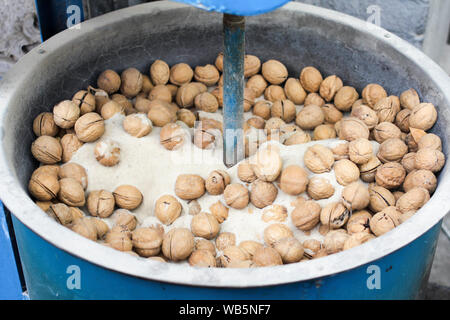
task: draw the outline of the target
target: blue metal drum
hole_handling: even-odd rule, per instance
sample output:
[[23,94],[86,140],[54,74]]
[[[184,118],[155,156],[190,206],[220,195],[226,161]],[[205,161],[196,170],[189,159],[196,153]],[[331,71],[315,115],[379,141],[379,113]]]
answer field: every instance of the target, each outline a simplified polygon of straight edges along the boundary
[[[48,110],[63,97],[71,97],[73,93],[95,81],[101,71],[110,68],[120,71],[133,66],[147,73],[152,62],[162,56],[171,65],[182,61],[194,65],[210,63],[223,48],[222,15],[171,2],[157,2],[120,10],[83,23],[80,28],[67,30],[53,37],[25,56],[6,76],[0,86],[0,198],[14,215],[13,222],[29,296],[34,299],[196,299],[258,298],[275,299],[412,299],[420,295],[422,285],[426,284],[442,220],[450,208],[450,166],[446,165],[438,177],[439,185],[431,200],[410,219],[391,232],[355,248],[319,259],[277,267],[242,269],[215,269],[193,268],[180,264],[167,264],[128,255],[88,240],[54,222],[32,202],[27,192],[28,180],[37,163],[33,162],[29,149],[34,138],[32,120],[40,113]],[[290,3],[278,10],[246,19],[246,51],[264,61],[274,58],[284,62],[292,77],[298,77],[301,68],[311,65],[318,67],[325,74],[338,74],[345,83],[361,90],[369,83],[379,83],[391,93],[397,95],[412,87],[418,91],[423,101],[429,101],[437,107],[439,118],[432,131],[442,137],[444,154],[449,157],[450,125],[450,81],[448,75],[420,51],[385,30],[348,16],[323,9],[297,3]]]

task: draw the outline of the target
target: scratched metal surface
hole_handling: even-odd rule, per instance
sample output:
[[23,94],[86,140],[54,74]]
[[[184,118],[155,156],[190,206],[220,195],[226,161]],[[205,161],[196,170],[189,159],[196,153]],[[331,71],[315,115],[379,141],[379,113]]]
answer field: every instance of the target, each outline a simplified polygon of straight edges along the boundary
[[[154,279],[173,283],[220,287],[245,287],[269,285],[308,280],[349,270],[390,254],[416,239],[439,222],[450,208],[450,181],[448,164],[439,176],[440,184],[432,200],[415,216],[396,230],[357,248],[321,259],[299,264],[264,269],[236,270],[198,270],[170,264],[164,266],[133,257],[127,257],[82,238],[52,221],[31,202],[26,191],[27,182],[37,163],[31,160],[30,145],[34,138],[31,128],[34,117],[44,110],[49,111],[62,97],[69,98],[79,89],[93,82],[101,71],[111,67],[119,71],[134,66],[147,73],[152,60],[163,58],[170,64],[183,61],[193,65],[211,63],[222,48],[222,16],[170,2],[165,2],[128,8],[86,22],[80,30],[68,30],[56,36],[33,51],[14,67],[0,86],[1,151],[0,156],[0,196],[11,211],[26,225],[55,246],[93,263],[113,270],[147,279]],[[367,83],[378,82],[395,95],[411,87],[416,87],[423,99],[437,105],[440,118],[433,130],[443,138],[443,151],[448,156],[450,89],[449,77],[422,53],[397,37],[379,28],[368,29],[367,24],[345,15],[305,5],[290,3],[279,11],[247,19],[247,52],[257,55],[263,60],[274,58],[284,61],[292,76],[297,77],[302,67],[315,64],[325,74],[339,74],[346,84],[353,85],[360,91]]]

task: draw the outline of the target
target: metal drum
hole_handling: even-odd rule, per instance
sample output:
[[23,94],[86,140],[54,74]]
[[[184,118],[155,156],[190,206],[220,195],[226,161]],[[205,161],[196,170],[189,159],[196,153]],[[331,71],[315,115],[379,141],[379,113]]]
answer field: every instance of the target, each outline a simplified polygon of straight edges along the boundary
[[[29,53],[5,77],[0,88],[0,133],[1,139],[0,166],[0,197],[12,213],[15,231],[30,297],[42,299],[110,299],[246,298],[251,299],[334,299],[349,298],[372,299],[410,299],[418,296],[428,277],[442,220],[450,207],[450,174],[448,164],[439,175],[439,185],[431,200],[412,218],[391,232],[353,249],[312,261],[276,267],[247,269],[200,269],[177,264],[166,264],[126,255],[83,238],[53,221],[33,203],[27,192],[27,183],[36,164],[29,151],[33,140],[32,121],[39,113],[51,110],[52,106],[64,98],[70,98],[76,91],[93,83],[101,71],[110,68],[120,71],[132,65],[147,73],[152,60],[163,58],[170,64],[186,62],[192,65],[211,63],[222,49],[222,16],[172,2],[157,2],[120,10],[83,23],[80,28],[62,32]],[[247,51],[265,60],[275,58],[285,63],[293,77],[298,77],[300,69],[309,65],[317,66],[324,74],[338,74],[346,84],[356,87],[360,91],[368,83],[381,83],[389,93],[397,95],[412,87],[418,91],[423,101],[434,103],[440,112],[438,122],[432,130],[443,139],[443,151],[449,158],[450,120],[450,81],[448,75],[420,51],[387,31],[340,13],[297,3],[290,3],[277,11],[259,16],[247,18]]]

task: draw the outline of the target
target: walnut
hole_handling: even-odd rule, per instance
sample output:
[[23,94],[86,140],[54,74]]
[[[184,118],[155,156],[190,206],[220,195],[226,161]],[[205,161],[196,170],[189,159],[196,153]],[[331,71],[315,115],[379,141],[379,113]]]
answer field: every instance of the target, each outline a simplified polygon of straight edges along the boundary
[[221,255],[219,259],[220,263],[223,267],[229,267],[236,263],[248,260],[249,257],[248,254],[236,246],[231,246],[224,249],[222,256]]
[[194,71],[192,69],[188,64],[184,63],[180,63],[173,66],[172,67],[170,71],[170,78],[169,78],[171,83],[178,86],[181,86],[185,84],[190,83],[194,75]]
[[257,267],[265,267],[281,265],[283,264],[282,259],[280,255],[275,249],[268,247],[264,247],[262,248],[258,248],[255,253],[252,260]]
[[248,206],[249,200],[249,193],[247,189],[243,185],[239,184],[229,184],[225,189],[224,194],[224,198],[227,205],[235,209],[243,209]]
[[105,127],[104,120],[99,114],[92,112],[93,113],[88,113],[80,117],[75,124],[75,131],[77,136],[79,140],[86,143],[95,141],[99,139],[103,135],[105,131]]
[[206,250],[194,250],[189,258],[189,264],[190,266],[207,268],[216,267],[216,260],[215,258],[210,251]]
[[223,223],[228,217],[228,214],[229,210],[226,206],[222,204],[223,203],[219,201],[214,204],[210,206],[210,209],[211,213],[216,219],[219,223]]
[[287,99],[283,89],[281,86],[275,85],[271,85],[267,87],[264,92],[264,98],[269,101],[272,102],[274,102],[278,100],[285,100]]
[[354,140],[349,143],[349,156],[350,160],[359,165],[366,163],[370,160],[373,155],[373,148],[371,143],[368,139],[360,138],[355,140]]
[[216,249],[214,243],[208,240],[204,239],[200,238],[202,239],[196,239],[195,242],[195,250],[204,250],[209,251],[215,258],[216,254]]
[[288,136],[284,142],[284,145],[288,146],[293,145],[302,144],[307,143],[311,141],[311,137],[308,133],[301,130],[302,131],[293,132],[293,133],[288,135]]
[[196,96],[194,101],[195,105],[196,108],[203,111],[213,113],[217,111],[219,107],[219,103],[214,95],[208,92],[203,92],[205,93],[201,93]]
[[230,178],[227,172],[220,170],[216,170],[212,172],[211,172],[205,183],[207,192],[212,195],[218,195],[222,194],[225,188],[230,182]]
[[267,245],[272,247],[279,241],[285,238],[289,238],[293,237],[293,233],[289,228],[289,227],[283,224],[278,223],[276,224],[272,224],[265,229],[264,232],[264,240]]
[[399,162],[408,151],[408,147],[406,145],[401,139],[396,138],[394,139],[388,139],[383,142],[380,146],[377,156],[383,163],[390,162]]
[[253,108],[253,114],[262,118],[265,120],[269,120],[271,116],[271,109],[272,103],[268,101],[263,100],[259,100],[261,101],[256,102]]
[[337,109],[333,104],[325,104],[325,105],[321,107],[323,113],[325,118],[324,118],[326,123],[329,123],[334,124],[341,120],[343,117],[343,116],[342,112]]
[[335,124],[341,123],[336,129],[340,140],[346,140],[350,142],[357,139],[361,138],[368,139],[369,137],[369,130],[367,126],[364,122],[357,118],[351,117],[347,117],[349,118],[344,118],[339,122]]
[[427,170],[414,170],[408,174],[404,180],[403,188],[405,192],[407,192],[414,188],[418,187],[422,187],[428,190],[431,195],[436,189],[437,185],[437,180],[435,175],[431,171]]
[[296,108],[294,104],[294,103],[289,100],[278,100],[273,103],[271,110],[271,116],[273,117],[280,118],[287,123],[291,122],[295,119],[296,115]]
[[372,215],[367,211],[364,210],[353,213],[349,219],[348,219],[346,227],[348,234],[353,235],[351,234],[360,233],[366,233],[370,234],[370,221],[372,217]]
[[162,146],[166,149],[171,151],[180,148],[184,144],[185,140],[185,133],[183,129],[179,124],[175,123],[168,123],[161,129],[160,134],[160,142]]
[[313,133],[313,137],[315,141],[323,140],[332,139],[336,138],[336,132],[333,124],[324,124],[324,125],[320,125],[315,128]]
[[306,191],[307,186],[309,181],[308,174],[305,169],[299,166],[292,165],[285,168],[282,172],[279,185],[281,190],[290,195],[298,195]]
[[442,151],[442,143],[440,137],[434,134],[430,133],[429,133],[420,138],[420,139],[418,143],[418,150],[426,148]]
[[321,96],[328,102],[332,101],[336,93],[343,87],[343,83],[341,79],[337,76],[335,75],[331,75],[324,79],[320,86],[320,90],[319,91]]
[[179,120],[185,124],[190,128],[192,128],[194,127],[197,120],[197,116],[196,112],[195,114],[191,111],[187,109],[182,109],[177,112],[177,116]]
[[51,165],[60,162],[62,159],[63,150],[60,142],[55,138],[48,136],[40,136],[32,143],[31,150],[33,157],[43,164]]
[[396,204],[396,206],[401,213],[406,213],[412,211],[417,211],[425,205],[429,201],[430,197],[429,191],[421,187],[417,187],[419,188],[414,188],[410,190],[400,197]]
[[253,55],[245,55],[244,62],[244,78],[248,78],[257,74],[258,74],[261,68],[261,62],[259,58]]
[[412,111],[408,109],[404,109],[400,111],[399,111],[396,116],[395,123],[396,126],[402,130],[400,131],[407,133],[410,131],[409,120],[410,116]]
[[427,148],[422,149],[418,150],[415,156],[415,168],[421,170],[421,169],[425,170],[429,170],[435,173],[440,172],[443,167],[445,163],[445,155],[441,151],[433,149]]
[[167,63],[161,60],[156,60],[151,66],[150,70],[150,74],[152,81],[154,85],[166,85],[169,80],[170,73],[170,69]]
[[[137,113],[138,110],[136,110],[134,105],[133,104],[129,99],[124,96],[120,94],[115,94],[112,96],[112,100],[120,104],[124,110],[126,115]],[[138,99],[140,100],[145,100],[147,99]],[[136,105],[137,104],[138,98],[136,101]],[[84,114],[83,111],[82,114]]]
[[341,229],[331,231],[325,236],[324,241],[324,247],[327,253],[330,254],[336,253],[341,251],[344,249],[344,245],[347,240],[350,236],[346,233],[346,231],[342,229]]
[[64,226],[70,226],[70,225],[73,221],[73,216],[72,216],[70,208],[65,204],[61,203],[57,204],[51,204],[47,210],[45,210],[48,215],[53,218],[59,223]]
[[101,73],[97,80],[97,87],[105,91],[109,94],[112,94],[116,92],[120,89],[121,83],[121,77],[115,71],[111,70],[105,70],[105,71]]
[[256,180],[257,178],[256,174],[254,172],[251,164],[249,160],[245,160],[238,165],[238,176],[241,181],[245,182],[250,183]]
[[306,92],[301,85],[299,80],[294,78],[289,78],[286,82],[284,88],[285,93],[287,98],[297,105],[303,105],[307,94]]
[[151,120],[144,114],[131,114],[126,117],[123,122],[123,127],[126,132],[133,136],[137,138],[141,138],[150,134],[153,128]]
[[264,181],[270,182],[275,181],[278,177],[280,175],[283,163],[279,151],[275,148],[270,146],[262,150],[259,150],[258,152],[251,161],[253,168],[254,172],[258,178]]
[[73,127],[80,116],[81,111],[79,107],[73,102],[69,100],[65,100],[56,105],[53,109],[54,120],[55,124],[61,128],[65,129],[69,129]]
[[366,242],[375,238],[376,237],[371,234],[367,234],[369,233],[361,232],[363,233],[357,233],[350,235],[350,237],[345,241],[344,245],[343,250],[348,250],[352,248],[360,245]]
[[150,109],[148,113],[148,118],[152,121],[153,125],[158,127],[162,127],[169,123],[175,122],[177,119],[176,111],[172,110],[169,103],[159,100],[154,100]]
[[276,60],[270,60],[265,62],[262,66],[262,74],[267,81],[272,84],[277,85],[282,83],[287,79],[288,75],[288,71],[286,67],[280,62]]
[[380,236],[390,231],[399,225],[401,221],[399,221],[401,214],[396,207],[387,207],[382,211],[374,215],[370,221],[370,226],[371,230],[376,236]]
[[[199,83],[189,83],[182,86],[178,89],[176,97],[176,101],[178,105],[179,106],[183,108],[190,108],[194,106],[196,96],[207,91],[206,86],[202,85],[203,86],[199,86]],[[219,106],[223,104],[222,103],[216,95],[215,97],[218,102],[219,102]],[[214,95],[214,92],[211,93]]]
[[359,95],[355,88],[348,86],[344,86],[337,92],[334,98],[334,103],[337,109],[338,109],[344,112],[350,111],[350,108],[351,110],[353,104],[359,99]]
[[79,149],[83,146],[83,142],[81,142],[75,134],[67,134],[62,137],[60,141],[62,149],[62,162],[66,163],[70,161],[72,157],[77,151]]
[[340,143],[335,147],[331,149],[334,155],[336,161],[344,159],[349,159],[349,142],[342,142],[344,143]]
[[217,69],[221,72],[223,72],[223,65],[224,57],[223,53],[219,53],[215,61],[215,65]]
[[91,240],[96,241],[98,237],[96,226],[92,219],[87,217],[83,217],[85,218],[78,219],[74,224],[72,227],[72,231],[73,231],[86,238]]
[[34,119],[33,126],[33,132],[34,132],[36,136],[49,136],[53,137],[56,136],[59,131],[59,129],[54,120],[54,117],[52,113],[48,112],[44,112],[40,114]]
[[362,93],[362,97],[369,107],[374,108],[375,105],[382,99],[387,97],[387,94],[383,87],[377,84],[368,84],[364,89]]
[[256,96],[258,97],[262,95],[269,84],[267,82],[262,75],[257,74],[253,76],[248,80],[246,84],[246,88],[250,88],[254,91]]
[[282,259],[283,263],[295,263],[300,261],[303,257],[304,249],[301,243],[294,237],[285,238],[278,241],[274,244],[274,248],[280,255]]
[[239,244],[239,248],[250,258],[248,259],[252,259],[254,255],[257,250],[264,247],[262,244],[255,241],[250,241],[252,240],[248,241],[244,241]]
[[57,175],[48,173],[38,169],[33,173],[29,182],[28,189],[34,198],[40,201],[49,201],[55,198],[60,190],[60,186]]
[[304,104],[306,106],[311,105],[315,105],[321,107],[325,105],[325,100],[317,93],[310,93],[306,98]]
[[132,240],[133,246],[136,252],[139,256],[146,257],[157,256],[160,252],[164,234],[164,230],[161,228],[149,227],[151,228],[139,228],[133,231],[132,236]]
[[265,125],[265,130],[267,134],[271,134],[275,132],[280,131],[283,126],[287,124],[280,118],[273,117],[268,120],[267,121]]
[[318,174],[328,172],[330,172],[333,165],[335,161],[334,156],[331,149],[318,144],[308,148],[304,155],[304,162],[307,168],[314,173]]
[[170,195],[166,195],[161,197],[156,201],[155,206],[155,210],[154,208],[155,215],[162,223],[166,225],[170,225],[181,215],[182,207],[179,201],[174,197]]
[[375,177],[377,184],[387,189],[394,189],[398,187],[402,184],[405,179],[406,171],[401,164],[394,162],[388,162],[379,167],[378,168]]
[[124,209],[119,209],[115,211],[113,215],[114,219],[114,225],[117,226],[125,226],[128,230],[132,231],[136,229],[137,224],[137,220],[135,216],[128,210]]
[[107,120],[115,116],[116,114],[120,114],[125,115],[125,111],[122,105],[121,105],[115,101],[112,100],[108,102],[102,107],[101,113],[101,117],[102,115],[103,119]]
[[355,182],[347,186],[346,186],[342,192],[342,196],[343,204],[350,210],[361,210],[365,208],[369,205],[370,197],[368,189],[364,185],[359,182]]
[[302,108],[296,117],[296,124],[302,129],[307,130],[311,130],[324,122],[325,116],[322,110],[319,106],[314,105],[310,105]]
[[122,94],[128,98],[132,98],[136,96],[141,92],[143,84],[143,78],[141,73],[137,69],[133,68],[129,68],[122,72],[121,77],[121,85],[120,89]]
[[195,80],[204,84],[207,86],[212,86],[216,84],[219,80],[220,76],[219,72],[216,68],[215,66],[208,64],[204,66],[196,66],[194,74]]
[[312,230],[319,222],[321,209],[320,205],[316,202],[312,200],[308,200],[298,206],[292,211],[291,216],[292,222],[299,230],[306,231]]
[[195,175],[183,174],[185,175],[179,175],[176,181],[175,188],[175,194],[180,198],[184,200],[194,200],[199,198],[204,195],[205,191],[205,181],[201,176]]
[[189,214],[191,215],[195,215],[201,212],[202,210],[201,206],[200,205],[197,200],[191,200],[189,201],[188,202],[188,206]]
[[172,93],[169,88],[165,85],[156,85],[150,92],[148,96],[148,100],[152,101],[157,100],[164,101],[170,103],[172,102]]
[[262,220],[267,223],[273,221],[280,222],[284,222],[286,219],[288,215],[287,214],[287,208],[281,205],[273,205],[273,206],[263,211]]
[[261,180],[257,180],[252,183],[250,195],[250,200],[253,205],[258,208],[264,208],[272,204],[275,200],[278,194],[278,190],[273,183],[267,182]]
[[93,191],[89,193],[87,200],[87,208],[90,214],[95,217],[105,218],[109,217],[113,213],[115,204],[115,200],[113,194],[105,190],[101,190],[97,191]]
[[420,104],[420,99],[418,94],[417,91],[411,88],[411,89],[404,91],[400,96],[400,102],[402,107],[406,109],[413,110],[416,106]]
[[422,103],[413,108],[409,119],[409,123],[410,127],[427,131],[433,127],[437,119],[437,112],[433,104],[429,103]]
[[256,116],[255,117],[249,118],[246,122],[244,126],[248,126],[248,128],[252,127],[261,130],[265,128],[265,121],[263,118]]
[[374,128],[373,133],[375,140],[380,144],[389,139],[400,139],[401,137],[401,131],[397,126],[392,123],[388,122],[383,122],[379,124]]
[[60,185],[60,190],[58,194],[59,199],[67,205],[74,207],[81,207],[85,205],[85,195],[83,187],[80,182],[72,178],[64,178],[59,181]]
[[186,259],[190,256],[193,251],[194,247],[194,237],[190,230],[185,228],[175,228],[166,233],[163,238],[162,249],[164,256],[173,261],[181,261]]
[[111,167],[117,165],[120,161],[120,148],[118,144],[114,141],[108,139],[108,140],[101,141],[97,143],[94,151],[96,159],[100,164],[104,166]]
[[96,101],[94,95],[85,90],[80,90],[73,96],[72,100],[80,109],[81,116],[87,113],[95,111],[96,107]]
[[395,121],[397,113],[400,111],[400,102],[398,97],[396,96],[390,96],[380,100],[373,106],[373,110],[377,111],[378,118],[380,122],[389,122],[393,123]]
[[319,70],[311,66],[307,67],[306,67],[301,71],[300,78],[300,82],[302,86],[306,91],[311,92],[318,92],[320,88],[320,86],[323,80],[323,78]]
[[365,123],[367,127],[371,130],[377,126],[379,122],[379,118],[376,111],[365,105],[359,105],[361,106],[353,107],[352,109],[351,116],[359,119]]
[[310,197],[315,200],[327,199],[334,195],[335,189],[328,179],[318,176],[314,176],[316,177],[311,178],[309,182],[307,192]]
[[320,221],[322,225],[326,225],[330,227],[330,229],[338,229],[344,226],[350,216],[350,212],[342,203],[338,202],[334,202],[329,204],[321,210],[320,217]]
[[244,91],[244,105],[243,103],[244,108],[244,112],[249,112],[255,103],[256,95],[256,93],[250,88],[245,88]]
[[396,200],[393,194],[387,189],[383,187],[379,186],[374,186],[369,188],[370,200],[369,207],[372,211],[376,213],[381,211],[387,207],[394,206],[395,206],[396,202]]
[[337,161],[335,165],[334,166],[334,170],[337,182],[342,185],[346,186],[354,182],[359,180],[360,175],[360,171],[358,167],[351,161],[346,159],[342,159],[342,160]]
[[367,163],[360,165],[359,170],[360,168],[360,176],[363,181],[368,183],[373,182],[375,181],[375,177],[377,169],[382,165],[381,161],[376,156],[372,156]]
[[220,230],[220,225],[214,216],[210,214],[206,213],[199,213],[192,218],[191,225],[191,229],[193,234],[197,237],[201,237],[210,240],[216,237]]

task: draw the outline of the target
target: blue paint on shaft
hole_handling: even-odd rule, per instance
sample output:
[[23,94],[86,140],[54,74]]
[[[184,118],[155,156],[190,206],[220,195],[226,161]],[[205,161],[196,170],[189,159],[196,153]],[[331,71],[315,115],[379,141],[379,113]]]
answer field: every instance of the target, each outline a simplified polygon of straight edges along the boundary
[[225,14],[223,19],[224,35],[224,106],[223,110],[224,122],[224,164],[230,167],[243,160],[245,155],[243,139],[243,115],[244,111],[243,107],[244,97],[244,68],[245,46],[245,17],[230,15]]

